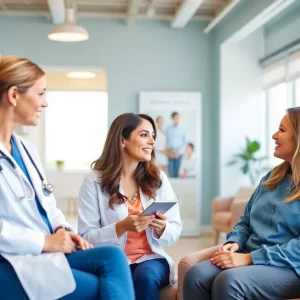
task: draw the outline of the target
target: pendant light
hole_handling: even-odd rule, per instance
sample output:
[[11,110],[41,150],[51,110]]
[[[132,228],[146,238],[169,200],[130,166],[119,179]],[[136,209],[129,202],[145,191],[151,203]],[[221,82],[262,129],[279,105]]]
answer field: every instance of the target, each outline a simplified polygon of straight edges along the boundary
[[88,33],[85,28],[82,27],[76,24],[75,15],[75,9],[74,9],[72,0],[66,0],[65,3],[65,19],[64,23],[53,28],[51,32],[49,33],[48,37],[50,40],[62,42],[78,42],[87,40],[89,37]]

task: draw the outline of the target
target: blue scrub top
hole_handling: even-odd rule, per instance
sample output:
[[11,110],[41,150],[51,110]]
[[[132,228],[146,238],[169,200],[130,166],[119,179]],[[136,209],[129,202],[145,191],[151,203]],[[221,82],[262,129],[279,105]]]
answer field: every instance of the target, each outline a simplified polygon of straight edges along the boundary
[[[12,151],[12,155],[15,160],[24,173],[34,189],[31,179],[24,163],[20,153],[14,140],[12,139],[11,138]],[[48,227],[51,234],[53,233],[53,230],[51,224],[49,220],[46,212],[35,193],[35,200],[40,214],[43,220],[46,224]]]

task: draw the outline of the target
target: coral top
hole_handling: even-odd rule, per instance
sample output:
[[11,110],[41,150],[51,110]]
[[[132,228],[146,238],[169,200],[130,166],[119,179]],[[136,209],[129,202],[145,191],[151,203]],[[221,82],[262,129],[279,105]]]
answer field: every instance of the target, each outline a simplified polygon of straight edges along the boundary
[[[126,255],[129,260],[133,263],[146,254],[152,254],[154,253],[151,249],[147,239],[147,236],[145,230],[141,232],[132,232],[128,231],[126,244],[124,250]],[[140,199],[138,197],[135,202],[127,201],[128,209],[128,215],[132,214],[133,212],[138,211],[141,213],[143,210],[142,204]]]

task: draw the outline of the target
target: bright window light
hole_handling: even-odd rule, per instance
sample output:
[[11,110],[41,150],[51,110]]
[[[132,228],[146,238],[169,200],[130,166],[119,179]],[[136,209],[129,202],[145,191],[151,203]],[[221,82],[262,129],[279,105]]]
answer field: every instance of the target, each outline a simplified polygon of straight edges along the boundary
[[92,92],[56,91],[47,93],[47,98],[49,106],[46,111],[45,138],[46,162],[49,168],[54,168],[56,160],[64,160],[64,169],[69,170],[76,170],[89,169],[91,163],[101,155],[103,148],[107,132],[108,116],[108,104],[107,93],[103,92]]
[[296,102],[296,106],[300,106],[300,78],[296,80],[295,84],[295,88],[296,90],[295,89]]
[[277,165],[283,161],[273,156],[275,147],[275,143],[273,139],[272,140],[272,135],[278,130],[279,126],[281,120],[285,114],[288,107],[288,88],[287,83],[282,83],[268,90],[268,133],[267,131],[268,136],[268,155],[270,159],[270,163],[272,167]]

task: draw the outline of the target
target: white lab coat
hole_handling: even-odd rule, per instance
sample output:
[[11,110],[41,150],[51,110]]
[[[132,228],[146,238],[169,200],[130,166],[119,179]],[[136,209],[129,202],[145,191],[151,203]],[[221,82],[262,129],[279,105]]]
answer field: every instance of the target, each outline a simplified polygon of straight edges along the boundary
[[[42,249],[44,244],[45,236],[50,234],[48,227],[42,219],[39,212],[34,198],[31,200],[21,200],[19,197],[24,195],[20,179],[17,172],[5,158],[0,153],[0,164],[3,169],[0,173],[0,197],[1,201],[0,210],[0,253],[4,258],[8,260],[14,269],[26,293],[31,300],[51,300],[59,298],[72,292],[75,288],[76,284],[66,257],[63,253],[42,253]],[[20,141],[22,141],[42,174],[45,177],[38,154],[33,144],[19,137],[13,132],[13,137],[19,150],[32,182],[36,194],[47,214],[53,230],[59,225],[66,224],[65,219],[61,211],[56,208],[56,201],[53,195],[45,196],[42,189],[42,184],[39,175],[31,162]],[[27,196],[31,196],[33,191],[27,177],[0,141],[0,149],[4,153],[14,162],[20,172],[25,188]]]
[[160,152],[166,150],[167,146],[166,141],[166,137],[164,132],[162,131],[157,130],[157,134],[155,142],[155,158],[157,165],[166,166],[168,165],[168,159],[167,157],[164,153]]
[[[127,237],[127,232],[118,238],[116,233],[115,224],[128,216],[128,207],[126,202],[122,204],[114,206],[114,210],[108,207],[108,197],[102,193],[99,183],[98,172],[91,172],[85,178],[80,190],[78,211],[79,215],[78,225],[79,233],[93,245],[110,244],[116,245],[124,249]],[[174,284],[176,280],[176,275],[174,267],[174,263],[170,256],[164,251],[163,246],[168,246],[173,244],[178,241],[180,235],[182,230],[182,224],[181,222],[178,202],[166,214],[167,220],[165,230],[159,239],[156,233],[151,229],[147,227],[146,232],[148,242],[152,250],[156,255],[152,256],[153,258],[158,257],[164,257],[168,261],[170,268],[170,283]],[[162,182],[162,187],[156,191],[156,201],[177,201],[176,196],[165,173],[160,171]],[[155,200],[150,198],[140,190],[141,201],[144,209],[148,207]],[[124,194],[121,187],[120,192]]]

